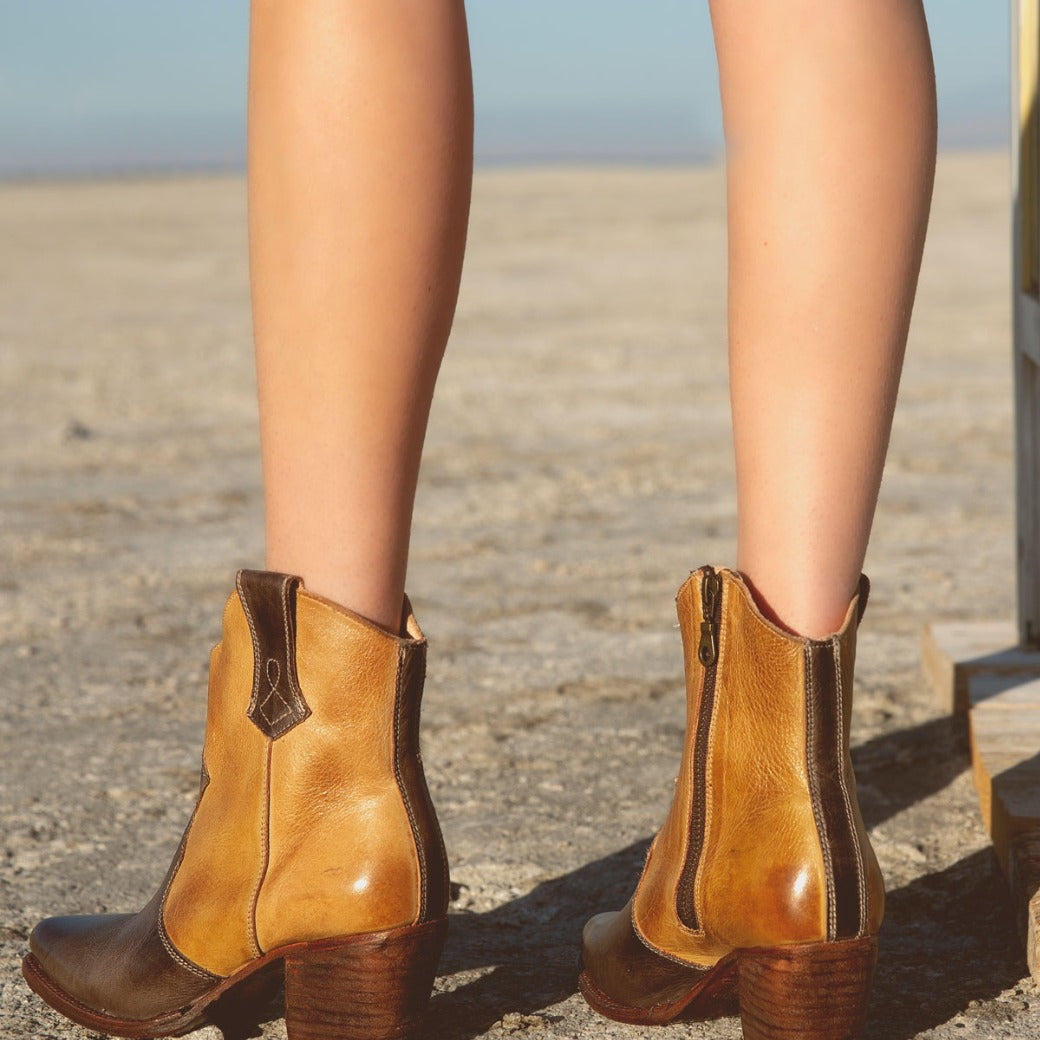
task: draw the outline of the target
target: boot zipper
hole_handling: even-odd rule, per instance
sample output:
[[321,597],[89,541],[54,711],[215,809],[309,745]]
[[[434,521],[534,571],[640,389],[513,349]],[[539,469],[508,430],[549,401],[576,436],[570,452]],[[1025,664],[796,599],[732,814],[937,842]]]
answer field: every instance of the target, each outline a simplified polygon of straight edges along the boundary
[[701,585],[702,616],[697,656],[704,670],[702,690],[698,712],[692,768],[693,793],[690,817],[690,832],[688,850],[678,887],[677,910],[680,921],[689,928],[697,929],[699,925],[694,898],[694,884],[704,841],[706,786],[706,764],[716,682],[719,630],[721,620],[722,578],[710,567],[705,569]]
[[698,650],[698,658],[702,666],[707,668],[715,664],[717,656],[718,621],[716,606],[721,594],[721,579],[710,567],[706,572],[702,584],[702,605],[703,609]]

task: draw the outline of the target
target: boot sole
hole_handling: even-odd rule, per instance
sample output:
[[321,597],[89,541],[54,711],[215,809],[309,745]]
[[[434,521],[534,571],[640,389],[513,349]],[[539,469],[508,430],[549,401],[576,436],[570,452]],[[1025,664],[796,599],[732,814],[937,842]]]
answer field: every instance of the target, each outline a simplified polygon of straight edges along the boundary
[[51,979],[31,953],[24,958],[21,969],[27,983],[45,1002],[71,1020],[90,1029],[133,1040],[180,1036],[212,1022],[211,1015],[221,997],[241,1010],[263,1008],[284,976],[286,1029],[289,1040],[407,1040],[416,1035],[429,1000],[447,928],[447,919],[385,931],[293,944],[274,949],[228,977],[188,1005],[147,1020],[124,1019],[105,1014],[78,1001]]
[[709,1018],[739,1008],[744,1040],[854,1040],[862,1033],[877,954],[876,936],[853,940],[738,950],[726,956],[679,997],[644,1008],[620,1004],[595,986],[583,969],[579,977],[579,988],[592,1009],[610,1019],[635,1025],[663,1025],[681,1018]]

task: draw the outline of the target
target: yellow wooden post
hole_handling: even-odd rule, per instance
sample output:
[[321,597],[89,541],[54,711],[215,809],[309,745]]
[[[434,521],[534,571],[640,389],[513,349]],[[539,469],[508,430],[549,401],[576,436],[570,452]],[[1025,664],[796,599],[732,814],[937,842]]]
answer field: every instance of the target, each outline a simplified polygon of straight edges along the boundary
[[1013,620],[932,624],[925,628],[922,653],[925,670],[942,707],[967,714],[971,743],[973,773],[984,821],[1011,887],[1031,973],[1040,982],[1040,106],[1040,0],[1011,0],[1012,236],[1011,292],[1015,396],[1017,617]]
[[1038,243],[1037,179],[1038,175],[1038,114],[1037,107],[1038,71],[1038,39],[1040,35],[1040,13],[1034,0],[1018,0],[1019,11],[1013,25],[1014,51],[1011,62],[1017,75],[1013,75],[1013,110],[1017,110],[1017,124],[1014,128],[1013,155],[1014,194],[1017,210],[1015,222],[1017,233],[1015,262],[1017,266],[1016,291],[1036,298],[1040,293],[1040,249]]
[[1040,1],[1018,0],[1014,3],[1012,68],[1013,95],[1012,170],[1015,213],[1013,220],[1013,287],[1016,423],[1018,636],[1020,647],[1040,648],[1040,255],[1040,111],[1037,100],[1040,71]]

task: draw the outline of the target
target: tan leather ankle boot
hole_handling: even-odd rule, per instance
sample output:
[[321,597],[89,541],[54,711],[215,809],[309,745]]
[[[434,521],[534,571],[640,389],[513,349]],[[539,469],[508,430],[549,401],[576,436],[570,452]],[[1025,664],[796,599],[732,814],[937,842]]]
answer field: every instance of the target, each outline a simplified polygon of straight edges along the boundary
[[648,1025],[712,1014],[736,990],[746,1040],[846,1040],[859,1035],[865,1014],[883,910],[883,881],[861,819],[848,751],[856,631],[869,590],[865,577],[840,632],[824,640],[801,639],[783,631],[763,617],[739,573],[707,567],[694,573],[678,592],[677,605],[685,655],[688,702],[685,751],[669,816],[653,843],[633,899],[622,911],[595,916],[584,929],[580,988],[590,1005],[609,1018]]
[[205,1023],[210,1005],[232,988],[284,970],[289,1040],[394,1040],[411,1034],[427,1003],[446,926],[448,875],[443,843],[425,782],[418,746],[419,711],[425,668],[425,639],[406,604],[405,636],[394,637],[357,615],[304,591],[298,577],[242,570],[224,611],[222,640],[213,651],[201,788],[196,807],[164,883],[145,909],[134,915],[50,918],[35,928],[22,969],[31,987],[59,1012],[90,1028],[125,1037],[175,1036]]

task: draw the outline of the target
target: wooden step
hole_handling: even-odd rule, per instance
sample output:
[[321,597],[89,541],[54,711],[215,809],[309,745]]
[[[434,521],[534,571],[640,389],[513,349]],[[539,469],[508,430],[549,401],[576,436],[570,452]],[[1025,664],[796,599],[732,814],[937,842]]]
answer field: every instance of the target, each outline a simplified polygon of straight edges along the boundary
[[[1011,886],[1018,925],[1025,943],[1030,972],[1040,982],[1037,951],[1040,946],[1040,678],[1011,677],[1007,675],[977,674],[967,682],[968,719],[971,747],[973,777],[979,797],[983,821],[992,838],[994,850]],[[1033,654],[1035,658],[1040,665],[1040,654]]]
[[967,715],[970,738],[972,770],[983,822],[993,841],[994,851],[1009,883],[1031,974],[1040,984],[1040,652],[1021,649],[1017,643],[1018,634],[1011,622],[946,622],[925,626],[922,639],[922,664],[937,706],[944,711]]
[[1018,649],[1016,629],[1010,621],[991,622],[945,622],[925,625],[922,635],[922,665],[939,710],[961,714],[968,710],[968,684],[975,676],[1001,676],[1012,678],[1040,676],[1040,653]]

